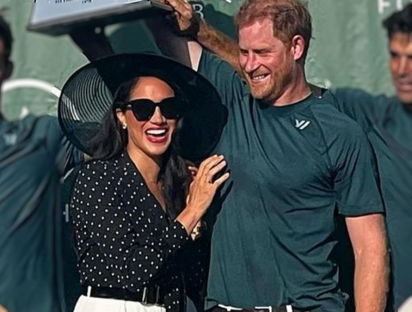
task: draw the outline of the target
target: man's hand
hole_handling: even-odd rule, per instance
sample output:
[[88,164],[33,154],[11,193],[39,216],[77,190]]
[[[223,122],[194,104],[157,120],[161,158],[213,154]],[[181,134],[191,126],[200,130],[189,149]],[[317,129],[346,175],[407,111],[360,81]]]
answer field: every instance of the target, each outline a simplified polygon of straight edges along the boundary
[[198,28],[198,22],[195,16],[192,6],[188,1],[184,0],[161,0],[162,3],[170,5],[173,9],[177,24],[181,33],[186,33],[190,32],[191,34],[193,28]]
[[[197,71],[203,47],[214,53],[224,60],[228,62],[236,71],[242,75],[238,59],[238,47],[237,42],[211,26],[202,18],[195,13],[190,3],[186,0],[157,0],[172,7],[176,21],[174,21],[174,31],[178,32],[180,36],[185,36],[190,37],[191,41],[188,46],[189,50],[191,67]],[[179,58],[180,53],[175,51],[174,55],[168,54],[163,44],[163,50],[159,43],[164,41],[164,36],[160,31],[156,31],[156,27],[148,25],[151,30],[155,40],[158,44],[158,46],[163,53],[175,58]],[[192,41],[193,38],[196,42]]]

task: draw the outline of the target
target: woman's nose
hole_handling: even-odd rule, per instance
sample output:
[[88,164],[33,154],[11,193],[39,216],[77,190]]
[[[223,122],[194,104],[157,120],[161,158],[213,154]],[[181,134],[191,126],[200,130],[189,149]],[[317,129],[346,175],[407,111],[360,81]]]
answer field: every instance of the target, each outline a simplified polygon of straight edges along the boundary
[[166,120],[164,116],[163,116],[159,107],[156,107],[153,116],[152,116],[150,121],[153,123],[158,124],[162,124],[166,122]]

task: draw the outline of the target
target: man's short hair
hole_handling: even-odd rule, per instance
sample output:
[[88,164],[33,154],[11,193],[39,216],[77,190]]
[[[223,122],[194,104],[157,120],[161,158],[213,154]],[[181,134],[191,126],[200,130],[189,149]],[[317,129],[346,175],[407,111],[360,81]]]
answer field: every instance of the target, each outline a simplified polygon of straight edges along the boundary
[[390,39],[396,33],[400,32],[408,35],[412,35],[412,2],[402,10],[394,13],[384,20],[383,25],[386,29]]
[[296,35],[302,36],[305,42],[305,50],[303,54],[303,59],[305,59],[309,48],[310,41],[312,37],[312,25],[311,16],[307,8],[307,5],[297,0],[247,0],[240,8],[235,17],[235,23],[238,28],[243,25],[249,24],[259,20],[270,19],[273,23],[273,35],[287,45],[291,43],[292,38]]
[[7,63],[10,59],[11,52],[13,39],[10,27],[2,15],[3,12],[0,9],[0,40],[2,40],[4,44],[4,58]]

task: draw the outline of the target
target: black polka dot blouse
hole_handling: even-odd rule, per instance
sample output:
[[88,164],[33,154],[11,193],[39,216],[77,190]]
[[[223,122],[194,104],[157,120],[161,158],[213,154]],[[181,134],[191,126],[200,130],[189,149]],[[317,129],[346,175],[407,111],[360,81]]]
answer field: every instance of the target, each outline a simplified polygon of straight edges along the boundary
[[119,157],[109,161],[96,160],[86,164],[79,172],[73,192],[70,210],[75,232],[76,244],[81,282],[84,286],[118,288],[123,288],[139,294],[147,285],[159,285],[162,290],[164,304],[167,311],[184,311],[186,293],[200,306],[205,284],[209,254],[209,248],[205,238],[191,242],[183,225],[176,221],[171,220],[147,187],[142,176],[125,152]]

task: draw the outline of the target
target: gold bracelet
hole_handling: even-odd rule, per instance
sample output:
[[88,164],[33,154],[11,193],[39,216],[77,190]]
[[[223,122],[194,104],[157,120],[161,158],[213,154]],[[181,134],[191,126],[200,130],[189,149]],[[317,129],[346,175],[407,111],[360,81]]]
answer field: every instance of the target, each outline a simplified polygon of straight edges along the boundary
[[203,222],[201,221],[199,221],[193,229],[191,233],[191,237],[193,241],[194,240],[198,239],[201,235],[203,231],[202,232],[203,226]]

